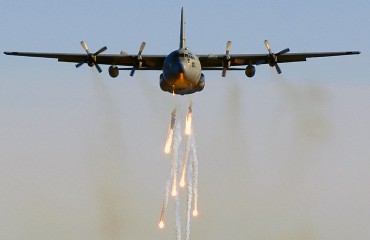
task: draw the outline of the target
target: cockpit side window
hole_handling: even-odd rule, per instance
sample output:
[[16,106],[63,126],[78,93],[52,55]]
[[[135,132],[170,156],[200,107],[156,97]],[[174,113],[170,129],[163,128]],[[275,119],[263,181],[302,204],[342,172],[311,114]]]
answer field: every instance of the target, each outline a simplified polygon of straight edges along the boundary
[[179,58],[179,54],[177,53],[176,52],[173,56],[173,61],[177,61]]

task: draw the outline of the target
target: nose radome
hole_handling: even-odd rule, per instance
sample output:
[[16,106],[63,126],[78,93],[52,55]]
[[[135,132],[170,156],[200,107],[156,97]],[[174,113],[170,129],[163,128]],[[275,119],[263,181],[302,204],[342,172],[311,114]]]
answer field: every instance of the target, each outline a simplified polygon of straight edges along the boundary
[[180,73],[184,73],[185,69],[185,62],[179,62],[178,67],[179,74]]

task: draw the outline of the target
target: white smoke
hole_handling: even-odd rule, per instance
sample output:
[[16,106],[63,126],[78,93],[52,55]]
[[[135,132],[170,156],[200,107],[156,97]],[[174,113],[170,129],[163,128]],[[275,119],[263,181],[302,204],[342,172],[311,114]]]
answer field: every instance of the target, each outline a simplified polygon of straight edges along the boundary
[[190,167],[191,165],[191,161],[187,161],[187,165],[186,168],[188,168],[187,175],[187,201],[186,220],[186,240],[189,240],[190,236],[190,232],[191,216],[191,211],[193,195],[193,189],[192,172],[193,172]]
[[189,154],[191,149],[190,148],[190,140],[191,136],[188,136],[186,140],[185,152],[184,155],[182,163],[182,169],[180,185],[183,188],[188,180],[186,180],[187,178],[187,173],[189,158]]
[[181,240],[181,230],[182,226],[181,222],[180,203],[180,195],[178,192],[178,184],[177,177],[179,173],[179,165],[181,165],[179,155],[179,147],[181,143],[182,136],[181,135],[181,130],[179,121],[176,125],[176,128],[174,132],[175,137],[174,138],[173,145],[172,158],[172,162],[174,170],[173,175],[173,189],[176,189],[176,195],[172,195],[175,197],[175,214],[176,238],[177,240]]
[[[198,172],[198,166],[195,143],[194,130],[192,126],[192,117],[191,115],[192,109],[190,104],[186,119],[186,125],[184,128],[184,133],[186,137],[186,141],[182,145],[182,136],[183,132],[179,121],[177,121],[173,130],[173,135],[171,151],[171,166],[170,175],[167,180],[165,196],[160,219],[163,221],[168,202],[169,194],[169,190],[172,178],[172,195],[175,199],[175,223],[176,239],[181,240],[181,215],[180,196],[181,191],[180,184],[182,186],[186,185],[187,196],[186,205],[186,216],[185,239],[189,240],[190,236],[191,222],[191,214],[194,192],[195,189],[196,200],[194,203],[194,207],[193,216],[197,215],[198,182],[197,178]],[[181,152],[183,152],[182,162],[180,158]],[[173,121],[173,114],[171,114],[171,121]],[[190,161],[190,154],[193,155]],[[178,181],[180,175],[181,181]],[[185,147],[184,151],[181,150]],[[175,110],[172,112],[176,112],[176,108]]]
[[194,195],[194,203],[193,216],[197,216],[198,214],[198,159],[197,155],[196,144],[194,135],[191,136],[191,141],[192,157],[191,165],[192,179],[192,188]]

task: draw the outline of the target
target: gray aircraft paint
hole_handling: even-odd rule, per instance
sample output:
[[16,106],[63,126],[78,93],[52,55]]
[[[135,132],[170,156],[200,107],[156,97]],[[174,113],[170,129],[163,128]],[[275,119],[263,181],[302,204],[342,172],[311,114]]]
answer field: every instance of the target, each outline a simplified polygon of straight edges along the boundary
[[180,40],[179,49],[172,52],[167,56],[164,62],[163,67],[163,73],[160,77],[160,85],[162,90],[176,94],[182,94],[180,95],[189,94],[203,90],[205,83],[204,75],[201,72],[201,64],[198,57],[187,49],[186,45],[185,30],[184,13],[182,8],[181,13],[181,21]]

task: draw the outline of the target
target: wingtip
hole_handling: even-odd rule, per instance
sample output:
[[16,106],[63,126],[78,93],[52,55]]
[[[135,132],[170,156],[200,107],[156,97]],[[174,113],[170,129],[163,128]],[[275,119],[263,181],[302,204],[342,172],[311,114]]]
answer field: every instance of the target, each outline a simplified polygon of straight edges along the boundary
[[4,52],[5,55],[19,55],[19,52]]
[[361,51],[350,51],[352,52],[348,52],[348,54],[361,54]]

